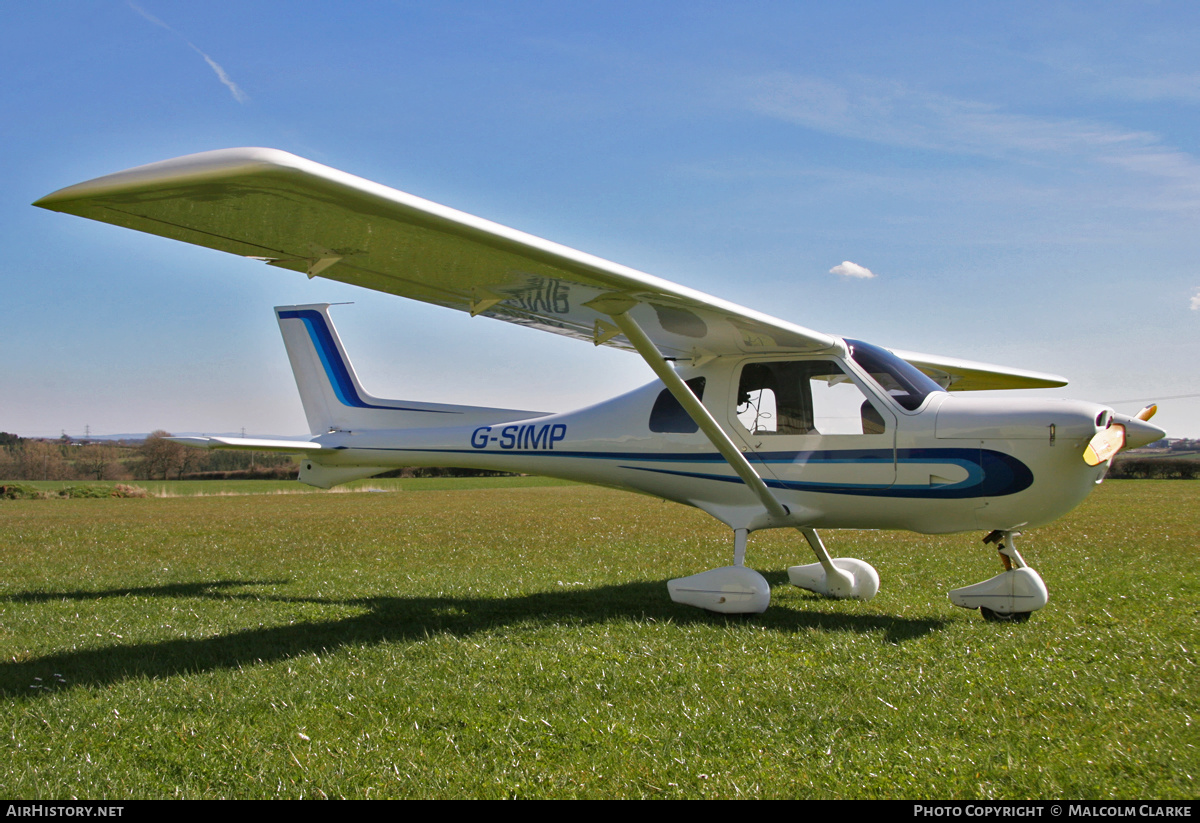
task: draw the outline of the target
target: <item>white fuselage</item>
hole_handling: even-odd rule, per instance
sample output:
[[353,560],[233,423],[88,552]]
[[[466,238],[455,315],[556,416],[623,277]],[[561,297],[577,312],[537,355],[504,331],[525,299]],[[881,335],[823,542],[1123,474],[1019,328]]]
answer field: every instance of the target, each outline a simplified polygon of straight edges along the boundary
[[[468,425],[440,425],[394,430],[335,431],[314,438],[323,448],[302,466],[301,480],[322,486],[400,466],[451,466],[538,474],[638,491],[701,508],[735,529],[803,525],[818,528],[896,528],[928,533],[1019,528],[1051,522],[1079,504],[1102,477],[1106,466],[1088,467],[1080,455],[1110,411],[1096,404],[1059,400],[982,399],[932,392],[914,409],[905,409],[853,360],[826,353],[817,357],[722,357],[679,372],[684,380],[704,379],[703,402],[789,512],[786,520],[768,518],[760,502],[706,438],[668,398],[659,381],[591,407],[566,413],[482,422],[475,416]],[[848,385],[863,410],[863,423],[848,415],[851,425],[786,426],[783,393],[779,390],[779,408],[750,421],[745,404],[748,369],[809,362],[832,364],[846,373],[821,384]]]

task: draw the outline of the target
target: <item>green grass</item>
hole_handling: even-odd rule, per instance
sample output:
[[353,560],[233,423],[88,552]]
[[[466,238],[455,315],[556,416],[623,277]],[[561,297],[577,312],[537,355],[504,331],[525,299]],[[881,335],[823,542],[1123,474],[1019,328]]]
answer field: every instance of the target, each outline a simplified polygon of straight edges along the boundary
[[664,580],[728,563],[730,545],[725,529],[699,512],[643,497],[577,485],[465,489],[407,494],[268,495],[0,502],[0,790],[18,798],[259,797],[639,797],[1196,798],[1197,543],[1200,536],[1200,482],[1144,480],[1106,483],[1071,517],[1026,535],[1020,547],[1051,588],[1051,604],[1023,626],[989,624],[947,602],[946,589],[991,577],[1001,566],[976,535],[926,536],[887,532],[827,532],[834,553],[860,556],[880,569],[884,587],[871,604],[827,601],[786,586],[785,566],[810,559],[800,535],[770,531],[751,536],[748,561],[773,582],[773,607],[763,616],[728,619],[670,603]]
[[355,481],[331,490],[323,490],[291,480],[145,480],[99,481],[72,480],[64,481],[8,481],[37,489],[58,490],[69,487],[110,488],[121,484],[143,488],[154,497],[222,496],[252,494],[321,494],[366,491],[402,491],[457,490],[503,488],[507,489],[561,485],[570,485],[571,481],[533,476],[510,477],[418,478],[373,478]]

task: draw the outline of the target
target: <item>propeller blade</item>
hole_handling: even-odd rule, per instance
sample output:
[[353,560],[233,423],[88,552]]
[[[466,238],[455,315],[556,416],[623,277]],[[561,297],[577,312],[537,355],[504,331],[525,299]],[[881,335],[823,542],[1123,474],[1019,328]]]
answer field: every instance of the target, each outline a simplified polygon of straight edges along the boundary
[[1147,421],[1153,417],[1157,411],[1157,404],[1151,404],[1142,409],[1135,417],[1140,420]]
[[1112,424],[1107,428],[1097,433],[1090,441],[1083,455],[1085,462],[1090,466],[1095,466],[1112,458],[1125,445],[1125,426],[1118,424]]

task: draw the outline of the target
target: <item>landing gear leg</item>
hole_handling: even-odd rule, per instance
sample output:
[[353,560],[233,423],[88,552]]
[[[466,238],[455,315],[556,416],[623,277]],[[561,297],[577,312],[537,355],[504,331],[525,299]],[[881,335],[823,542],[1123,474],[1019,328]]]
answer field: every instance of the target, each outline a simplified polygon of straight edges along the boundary
[[995,530],[984,538],[984,544],[995,544],[1006,571],[990,579],[974,585],[953,590],[948,594],[953,604],[970,609],[979,609],[984,619],[990,622],[1026,622],[1032,612],[1045,606],[1048,601],[1048,592],[1044,583],[1036,571],[1027,565],[1015,546],[1015,540],[1021,533],[1013,530]]
[[688,577],[668,580],[668,590],[673,601],[724,614],[755,614],[764,612],[770,603],[770,585],[761,574],[744,566],[748,529],[735,529],[734,534],[734,565],[720,568]]
[[866,601],[872,599],[878,591],[880,583],[877,571],[867,562],[853,558],[831,558],[817,533],[811,527],[798,527],[818,558],[818,563],[789,567],[788,572],[790,582],[797,587],[838,599],[856,599]]

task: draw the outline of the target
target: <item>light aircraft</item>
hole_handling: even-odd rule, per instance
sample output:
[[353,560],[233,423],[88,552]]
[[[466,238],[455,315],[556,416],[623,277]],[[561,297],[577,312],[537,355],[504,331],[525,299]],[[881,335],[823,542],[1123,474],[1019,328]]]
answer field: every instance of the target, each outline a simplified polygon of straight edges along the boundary
[[950,591],[952,603],[981,611],[986,619],[1021,621],[1048,602],[1047,586],[1016,549],[1020,530],[1051,522],[1077,506],[1103,477],[1114,453],[1161,439],[1165,432],[1147,422],[1154,406],[1131,418],[1097,404],[1076,401],[966,398],[960,391],[1063,386],[1058,376],[943,357],[896,351],[804,328],[649,275],[276,150],[243,148],[206,152],[142,166],[61,189],[34,204],[243,256],[281,267],[638,353],[659,379],[639,389],[581,410],[553,413],[376,398],[363,389],[337,336],[326,303],[275,309],[313,438],[309,442],[225,437],[176,438],[197,447],[303,452],[299,480],[323,488],[402,466],[451,466],[533,473],[637,491],[700,508],[733,530],[733,564],[668,582],[671,599],[720,613],[760,613],[770,604],[769,583],[744,563],[748,534],[759,529],[794,527],[806,538],[818,562],[789,568],[791,583],[829,597],[871,599],[880,587],[876,569],[860,559],[830,557],[816,529],[903,529],[927,534],[984,530],[1006,569],[988,581]]

